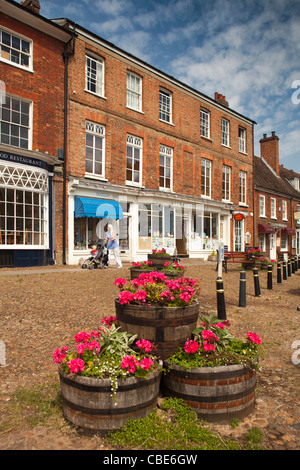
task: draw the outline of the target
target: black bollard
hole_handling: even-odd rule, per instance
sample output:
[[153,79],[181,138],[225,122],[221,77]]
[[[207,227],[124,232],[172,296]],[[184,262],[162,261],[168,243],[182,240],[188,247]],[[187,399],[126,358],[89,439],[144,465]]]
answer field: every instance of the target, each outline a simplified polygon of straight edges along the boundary
[[288,262],[288,277],[291,277],[291,261],[289,257]]
[[300,269],[300,256],[298,256],[298,269]]
[[279,260],[277,263],[277,284],[282,284],[282,278],[281,263]]
[[295,272],[299,271],[298,270],[298,260],[297,255],[294,256],[294,260]]
[[225,299],[224,290],[223,279],[220,277],[218,277],[216,282],[217,292],[217,301],[218,315],[218,319],[225,320],[226,318],[226,314]]
[[255,296],[260,296],[261,294],[260,289],[259,278],[257,266],[253,268],[254,282],[255,292]]
[[283,280],[287,280],[287,263],[284,259],[283,264]]
[[267,280],[267,288],[268,290],[272,290],[273,285],[272,284],[272,265],[268,265]]
[[239,299],[239,307],[246,307],[246,271],[242,270],[240,273],[240,282]]
[[291,259],[291,264],[292,274],[295,274],[295,260],[293,256]]

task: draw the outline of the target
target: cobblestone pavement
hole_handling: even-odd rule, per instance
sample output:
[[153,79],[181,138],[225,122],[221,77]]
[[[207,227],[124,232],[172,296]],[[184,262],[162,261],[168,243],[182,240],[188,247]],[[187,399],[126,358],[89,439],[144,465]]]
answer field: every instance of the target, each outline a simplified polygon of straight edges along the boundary
[[[37,425],[32,428],[25,426],[21,429],[14,427],[2,429],[1,425],[6,419],[12,394],[20,387],[31,387],[45,383],[58,383],[57,368],[51,359],[54,349],[73,341],[74,334],[81,330],[91,330],[98,326],[102,317],[114,314],[114,300],[118,292],[113,283],[116,277],[129,277],[128,267],[118,270],[114,268],[93,271],[83,270],[76,266],[21,269],[0,269],[0,340],[4,341],[6,346],[5,364],[0,366],[0,450],[102,450],[107,448],[102,438],[81,435],[68,425],[56,426],[49,420],[46,426]],[[239,270],[230,266],[228,273],[223,273],[227,319],[231,322],[230,331],[241,338],[250,330],[260,334],[266,354],[261,362],[262,369],[258,376],[255,411],[234,426],[229,423],[208,425],[213,430],[225,437],[240,439],[254,426],[263,430],[263,446],[269,450],[300,450],[300,410],[299,406],[300,386],[300,350],[297,356],[295,341],[300,341],[300,269],[278,285],[275,271],[273,277],[273,290],[267,289],[267,272],[259,271],[261,297],[255,297],[252,271],[247,271],[247,304],[245,308],[239,307]],[[215,263],[192,260],[182,260],[182,264],[186,265],[186,276],[199,278],[201,284],[200,303],[202,313],[217,312]]]

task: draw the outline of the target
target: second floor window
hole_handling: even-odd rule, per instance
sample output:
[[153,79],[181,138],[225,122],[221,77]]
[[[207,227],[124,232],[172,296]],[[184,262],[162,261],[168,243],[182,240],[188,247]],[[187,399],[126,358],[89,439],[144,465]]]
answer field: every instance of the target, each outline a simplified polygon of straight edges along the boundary
[[202,159],[201,162],[201,194],[204,196],[210,197],[211,195],[211,161],[206,159]]
[[239,152],[245,153],[246,151],[246,132],[244,128],[239,127]]
[[159,92],[159,119],[169,123],[173,122],[172,121],[172,96],[170,92],[161,89]]
[[246,204],[246,172],[242,171],[240,171],[239,178],[239,203],[244,204]]
[[203,137],[210,138],[210,123],[209,118],[210,116],[208,112],[204,110],[201,110],[200,113],[200,135]]
[[136,185],[142,185],[142,139],[138,137],[130,135],[127,135],[126,156],[126,183]]
[[276,218],[276,200],[275,198],[271,198],[271,218]]
[[172,190],[172,165],[173,153],[173,149],[165,146],[164,145],[160,145],[159,166],[159,185],[161,189],[165,189]]
[[104,62],[101,58],[97,59],[89,55],[86,55],[85,60],[85,88],[86,90],[101,96],[105,95],[104,94]]
[[230,186],[231,172],[231,168],[228,166],[223,165],[222,178],[222,199],[228,201],[230,200]]
[[25,149],[30,149],[30,109],[31,107],[29,102],[21,100],[17,98],[6,96],[4,102],[1,107],[0,110],[1,143]]
[[265,196],[261,195],[259,197],[259,213],[260,217],[265,217]]
[[222,145],[227,146],[229,146],[229,121],[225,120],[227,119],[222,118],[221,121],[221,141]]
[[28,69],[32,69],[31,41],[20,36],[15,35],[13,32],[8,31],[1,28],[0,31],[0,59],[6,61],[10,62],[11,64],[20,66]]
[[287,201],[283,200],[282,203],[282,216],[283,220],[287,220]]
[[86,172],[92,174],[99,176],[104,177],[104,173],[105,139],[105,127],[99,124],[94,123],[87,121],[86,124]]
[[142,82],[141,77],[138,76],[130,72],[127,72],[127,107],[128,107],[135,110],[140,111],[142,110]]

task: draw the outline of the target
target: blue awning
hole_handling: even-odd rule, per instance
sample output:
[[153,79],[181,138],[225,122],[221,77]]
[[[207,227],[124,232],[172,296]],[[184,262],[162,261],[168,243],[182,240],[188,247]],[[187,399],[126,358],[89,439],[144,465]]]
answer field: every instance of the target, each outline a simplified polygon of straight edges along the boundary
[[123,213],[122,208],[117,201],[105,200],[95,199],[80,197],[75,196],[75,218],[84,217],[93,217],[104,218],[119,219],[123,219]]

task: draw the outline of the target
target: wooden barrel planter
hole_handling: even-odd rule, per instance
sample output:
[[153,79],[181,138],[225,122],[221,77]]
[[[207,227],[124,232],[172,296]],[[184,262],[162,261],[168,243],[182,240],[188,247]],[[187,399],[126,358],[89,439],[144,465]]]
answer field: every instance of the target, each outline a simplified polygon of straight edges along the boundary
[[169,357],[177,351],[178,347],[183,347],[186,340],[190,337],[192,332],[196,327],[199,311],[199,304],[196,300],[191,304],[185,307],[167,307],[152,305],[135,305],[127,304],[121,305],[117,298],[115,303],[117,323],[121,331],[126,331],[130,334],[136,334],[138,338],[146,339],[156,344],[157,348],[156,354],[164,360]]
[[155,268],[150,270],[146,270],[135,268],[130,268],[130,279],[132,280],[138,278],[140,274],[145,273],[151,273],[149,272],[156,270],[154,271],[163,272],[168,278],[169,279],[177,279],[184,276],[184,271],[186,270],[181,270],[180,272],[176,273],[164,273],[161,269]]
[[118,389],[116,395],[116,404],[112,398],[111,383],[110,379],[101,379],[65,374],[60,368],[59,371],[63,408],[63,413],[66,419],[80,429],[87,433],[94,433],[99,432],[104,433],[110,430],[117,429],[126,424],[128,419],[138,419],[147,416],[156,406],[159,393],[161,372],[160,370],[150,372],[148,377],[144,379],[133,377],[118,380]]
[[188,371],[184,370],[176,365],[169,364],[166,362],[164,367],[170,367],[166,375],[162,377],[162,390],[165,396],[171,396],[181,398],[197,413],[198,417],[211,422],[219,422],[229,420],[233,418],[243,418],[253,411],[255,403],[256,372],[243,365],[237,365],[214,367],[195,368]]
[[162,255],[156,254],[148,254],[148,261],[151,261],[153,264],[154,269],[157,267],[163,267],[163,266],[166,262],[170,262],[172,258],[171,257],[169,254]]

